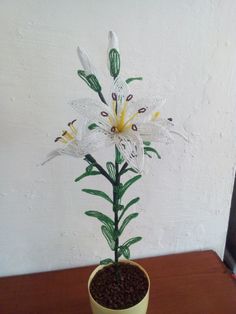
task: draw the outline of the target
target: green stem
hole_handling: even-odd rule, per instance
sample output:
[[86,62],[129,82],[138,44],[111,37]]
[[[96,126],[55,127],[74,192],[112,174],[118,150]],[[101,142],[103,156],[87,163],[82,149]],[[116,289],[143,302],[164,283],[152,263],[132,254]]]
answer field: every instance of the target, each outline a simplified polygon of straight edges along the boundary
[[85,160],[87,161],[99,170],[102,175],[108,179],[106,180],[110,180],[109,181],[113,186],[115,183],[115,182],[109,175],[103,167],[99,164],[97,162],[90,154],[86,154],[88,155],[85,155]]
[[115,183],[113,186],[113,201],[114,221],[114,226],[116,238],[115,241],[114,255],[114,260],[116,272],[116,277],[118,281],[118,268],[119,256],[118,252],[119,248],[119,234],[118,236],[119,228],[119,218],[118,214],[119,196],[120,176],[119,169],[119,165],[116,161],[115,163],[116,174]]
[[120,175],[121,176],[125,170],[127,168],[128,164],[129,163],[125,162],[121,169],[119,173]]

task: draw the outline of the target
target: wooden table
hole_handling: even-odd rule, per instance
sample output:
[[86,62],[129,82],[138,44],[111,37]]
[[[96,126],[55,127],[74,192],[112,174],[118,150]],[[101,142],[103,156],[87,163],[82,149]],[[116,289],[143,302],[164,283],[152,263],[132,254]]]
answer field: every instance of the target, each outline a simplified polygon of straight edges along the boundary
[[[141,259],[137,261],[148,271],[151,281],[150,306],[149,304],[148,314],[236,314],[236,281],[229,273],[217,255],[212,251],[179,254]],[[91,314],[87,293],[87,280],[89,275],[95,266],[70,269],[27,275],[7,277],[0,278],[0,314]]]

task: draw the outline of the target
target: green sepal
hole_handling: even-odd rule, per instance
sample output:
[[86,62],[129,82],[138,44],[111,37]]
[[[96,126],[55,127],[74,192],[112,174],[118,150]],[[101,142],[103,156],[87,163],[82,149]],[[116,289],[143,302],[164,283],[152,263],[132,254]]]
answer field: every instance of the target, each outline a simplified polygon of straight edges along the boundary
[[100,221],[112,231],[114,230],[114,224],[110,217],[109,217],[102,213],[97,211],[87,211],[84,213],[88,216],[96,218]]
[[150,146],[151,144],[151,142],[149,141],[143,141],[143,144],[146,146]]
[[82,189],[82,191],[92,195],[95,195],[103,198],[108,201],[112,204],[113,204],[113,202],[109,196],[104,192],[98,190],[88,189]]
[[113,238],[113,236],[108,228],[104,225],[102,227],[101,225],[101,230],[103,234],[106,239],[108,244],[112,251],[113,250],[114,252],[115,246],[115,242]]
[[109,51],[109,55],[110,71],[110,75],[114,78],[115,78],[119,75],[120,69],[120,56],[119,52],[115,49],[114,48]]
[[104,259],[100,261],[100,265],[107,265],[112,263],[113,264],[114,263],[112,259],[110,258],[106,258],[108,259]]
[[143,80],[143,78],[141,77],[134,77],[126,79],[126,83],[128,84],[133,81],[136,80]]
[[120,192],[119,195],[120,199],[121,198],[129,187],[139,179],[143,176],[139,175],[136,175],[138,176],[135,176],[126,182],[122,187],[119,192]]
[[133,213],[131,214],[125,218],[119,230],[119,235],[121,235],[125,228],[132,219],[136,218],[139,214],[137,213]]
[[161,159],[161,158],[160,154],[156,151],[157,150],[151,147],[144,147],[144,153],[150,157],[151,159],[152,156],[148,153],[150,152],[154,153],[159,158],[157,159]]
[[111,178],[114,180],[116,179],[116,172],[115,165],[111,162],[107,162],[106,165],[108,172]]
[[90,130],[92,130],[96,128],[97,127],[99,126],[95,123],[93,123],[89,125],[88,128]]
[[77,72],[79,77],[83,79],[81,80],[84,80],[88,86],[96,92],[101,92],[102,89],[101,86],[98,81],[97,77],[93,74],[86,75],[85,71],[81,70],[78,70]]

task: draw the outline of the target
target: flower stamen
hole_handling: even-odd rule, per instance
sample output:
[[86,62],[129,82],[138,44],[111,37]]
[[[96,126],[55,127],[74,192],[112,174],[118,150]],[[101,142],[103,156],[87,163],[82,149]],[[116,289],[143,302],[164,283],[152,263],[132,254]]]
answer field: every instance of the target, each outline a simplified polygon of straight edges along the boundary
[[132,124],[131,128],[132,128],[133,131],[137,131],[138,129],[136,125],[137,124]]
[[113,126],[112,125],[111,132],[118,132],[118,131],[117,127]]
[[65,140],[70,141],[74,139],[74,136],[67,131],[65,131],[67,130],[63,131],[62,135]]
[[156,121],[159,117],[160,116],[160,112],[154,112],[152,115],[151,121]]
[[116,93],[113,92],[112,95],[112,99],[115,101],[117,101],[117,97]]
[[131,94],[129,94],[126,99],[126,101],[130,101],[133,97],[133,95]]
[[70,128],[73,134],[76,135],[77,134],[77,130],[73,124],[77,121],[76,120],[75,118],[74,120],[68,123],[68,125]]
[[140,108],[138,111],[138,113],[142,113],[146,112],[147,109],[143,107],[144,108]]
[[68,143],[67,142],[64,138],[60,137],[57,137],[54,141],[54,142],[58,142],[59,141],[63,143],[64,144]]
[[108,113],[104,111],[102,111],[101,114],[103,117],[107,117],[108,115]]

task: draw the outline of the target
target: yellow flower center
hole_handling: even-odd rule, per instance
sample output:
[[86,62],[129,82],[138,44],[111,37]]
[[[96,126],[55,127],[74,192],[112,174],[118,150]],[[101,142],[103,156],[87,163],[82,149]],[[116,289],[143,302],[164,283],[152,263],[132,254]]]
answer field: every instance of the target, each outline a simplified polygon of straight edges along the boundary
[[114,124],[114,119],[108,116],[108,118],[112,128],[111,127],[112,132],[114,132],[119,133],[131,128],[134,130],[137,130],[137,126],[133,127],[133,123],[135,118],[141,113],[145,112],[147,108],[142,108],[140,109],[135,113],[129,117],[127,117],[128,113],[127,114],[128,102],[132,99],[133,95],[129,95],[124,102],[122,106],[122,108],[119,114],[117,114],[116,110],[117,102],[116,97],[113,97],[112,105],[113,115],[115,119],[115,123]]

